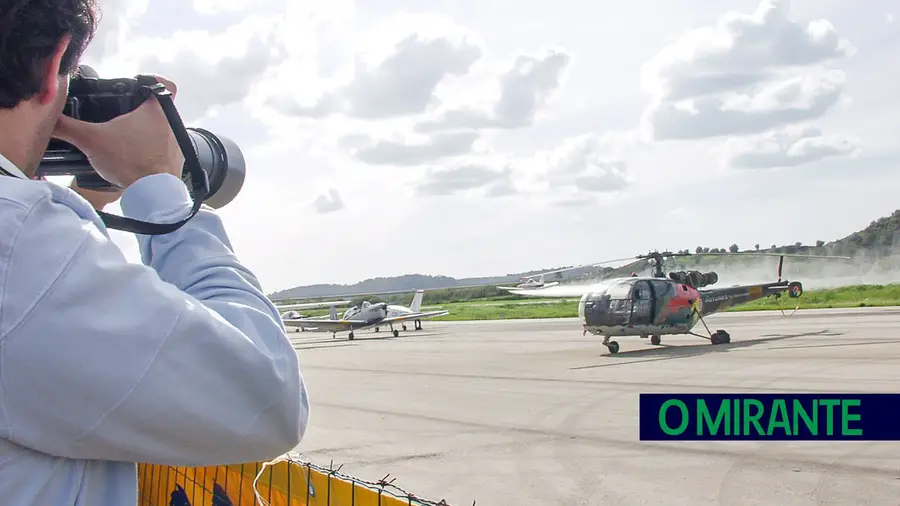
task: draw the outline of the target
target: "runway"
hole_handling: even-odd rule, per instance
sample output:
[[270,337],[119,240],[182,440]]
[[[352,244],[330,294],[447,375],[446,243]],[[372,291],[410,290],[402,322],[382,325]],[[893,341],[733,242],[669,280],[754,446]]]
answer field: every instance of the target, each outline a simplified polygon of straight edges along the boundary
[[561,505],[776,506],[896,504],[900,495],[900,443],[736,442],[651,443],[638,441],[638,394],[642,392],[900,392],[900,308],[845,310],[806,310],[785,318],[778,312],[726,313],[707,318],[710,328],[728,330],[733,343],[715,347],[697,337],[665,337],[657,348],[638,338],[619,338],[620,352],[611,356],[596,335],[583,336],[577,319],[476,322],[423,322],[424,330],[403,332],[397,339],[387,333],[358,332],[355,341],[322,333],[292,333],[310,393],[312,413],[308,432],[298,451],[318,465],[345,464],[341,472],[372,481],[390,474],[396,484],[419,496],[460,506]]

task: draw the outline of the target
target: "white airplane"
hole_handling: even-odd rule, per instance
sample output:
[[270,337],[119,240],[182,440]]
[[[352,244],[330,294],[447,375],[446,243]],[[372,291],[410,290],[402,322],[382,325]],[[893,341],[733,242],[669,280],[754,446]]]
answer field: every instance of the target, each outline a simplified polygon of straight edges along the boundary
[[[417,290],[409,307],[398,305],[387,305],[387,318],[392,318],[405,315],[414,314],[420,314],[420,318],[414,319],[414,331],[422,330],[421,318],[432,318],[449,314],[449,311],[443,310],[435,311],[428,313],[420,313],[420,311],[424,296],[424,290]],[[406,324],[401,322],[403,332],[407,330]],[[379,332],[381,327],[377,326],[373,328],[375,332]]]
[[[336,306],[345,306],[353,302],[349,300],[340,300],[338,301],[327,301],[307,303],[303,303],[284,305],[276,305],[276,309],[280,310],[288,310],[280,314],[280,316],[285,326],[289,326],[296,327],[292,322],[299,321],[317,320],[329,318],[327,316],[319,317],[311,317],[305,316],[296,310],[299,309],[312,309],[326,307],[330,307],[332,320],[336,318]],[[311,329],[304,327],[297,327],[299,332]]]
[[[526,281],[515,286],[497,286],[498,289],[510,291],[511,290],[524,290],[540,288],[545,288],[558,285],[560,282],[545,282],[544,277],[544,273],[540,275],[539,281],[532,277],[524,277]],[[552,271],[556,273],[561,271]]]
[[[366,301],[360,306],[354,306],[346,310],[340,319],[336,318],[336,312],[333,307],[331,319],[312,320],[308,319],[292,320],[284,324],[304,328],[315,328],[321,331],[332,332],[334,337],[339,332],[349,332],[348,337],[352,341],[355,336],[354,331],[384,326],[388,326],[395,337],[399,336],[399,330],[394,329],[394,324],[415,320],[417,330],[421,329],[421,319],[447,315],[450,311],[443,310],[424,312],[415,311],[411,308],[389,305],[383,302],[373,303]],[[412,306],[420,307],[424,292],[419,289],[414,297]]]
[[[509,291],[514,294],[518,291],[523,291],[548,288],[561,284],[558,282],[545,282],[545,276],[551,274],[557,274],[568,271],[589,267],[594,267],[608,263],[619,262],[630,260],[634,258],[622,258],[597,263],[587,264],[549,271],[529,276],[525,276],[521,278],[527,281],[515,286],[497,286],[498,289]],[[539,277],[539,281],[534,279]]]

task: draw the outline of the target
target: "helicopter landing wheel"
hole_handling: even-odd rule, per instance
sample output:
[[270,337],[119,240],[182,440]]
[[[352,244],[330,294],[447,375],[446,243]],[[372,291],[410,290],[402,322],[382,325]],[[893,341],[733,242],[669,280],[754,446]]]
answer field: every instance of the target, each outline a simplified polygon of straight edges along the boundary
[[619,350],[619,343],[615,341],[611,341],[606,344],[606,345],[608,349],[611,354],[617,354]]
[[717,345],[730,343],[730,335],[726,331],[722,330],[718,330],[714,333],[713,333],[710,340],[712,345]]
[[399,331],[395,329],[394,331],[393,329],[393,335],[394,337],[398,337],[399,335]]
[[661,336],[659,335],[652,335],[650,338],[650,343],[653,345],[660,345],[661,341]]

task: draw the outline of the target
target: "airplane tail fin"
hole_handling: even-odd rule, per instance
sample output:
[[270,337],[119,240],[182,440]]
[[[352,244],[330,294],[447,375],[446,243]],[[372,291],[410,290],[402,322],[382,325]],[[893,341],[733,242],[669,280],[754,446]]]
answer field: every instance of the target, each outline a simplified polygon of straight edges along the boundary
[[338,320],[336,306],[332,305],[330,308],[330,319],[333,320]]
[[424,290],[417,290],[411,303],[410,308],[414,312],[419,312],[421,307],[424,295]]

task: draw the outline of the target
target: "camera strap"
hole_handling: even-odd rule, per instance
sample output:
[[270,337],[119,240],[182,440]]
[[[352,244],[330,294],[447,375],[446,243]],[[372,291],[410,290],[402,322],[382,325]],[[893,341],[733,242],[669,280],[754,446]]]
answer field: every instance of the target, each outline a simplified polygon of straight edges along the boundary
[[201,168],[198,157],[182,120],[174,104],[171,92],[161,83],[151,76],[141,76],[141,79],[151,79],[155,84],[147,86],[150,92],[155,95],[166,117],[185,159],[186,168],[190,177],[190,191],[193,202],[191,214],[186,218],[178,222],[162,224],[158,223],[151,223],[98,211],[99,216],[108,228],[144,235],[162,235],[175,231],[185,224],[196,215],[209,191],[209,181],[206,172]]

